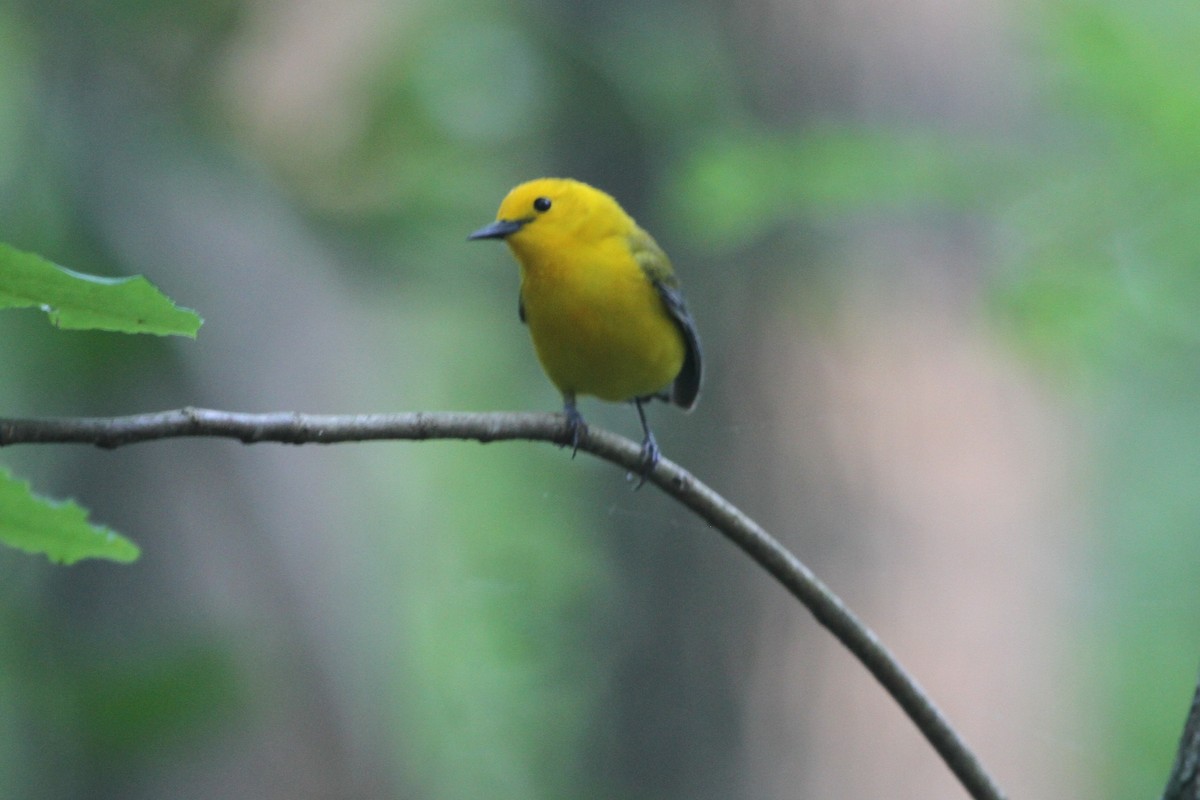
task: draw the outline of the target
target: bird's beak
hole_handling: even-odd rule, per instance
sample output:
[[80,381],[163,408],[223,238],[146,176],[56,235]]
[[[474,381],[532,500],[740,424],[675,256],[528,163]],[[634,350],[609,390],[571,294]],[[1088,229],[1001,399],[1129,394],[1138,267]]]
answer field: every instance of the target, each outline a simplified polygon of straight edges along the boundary
[[521,229],[528,220],[498,220],[472,233],[468,236],[468,240],[492,239],[503,239]]

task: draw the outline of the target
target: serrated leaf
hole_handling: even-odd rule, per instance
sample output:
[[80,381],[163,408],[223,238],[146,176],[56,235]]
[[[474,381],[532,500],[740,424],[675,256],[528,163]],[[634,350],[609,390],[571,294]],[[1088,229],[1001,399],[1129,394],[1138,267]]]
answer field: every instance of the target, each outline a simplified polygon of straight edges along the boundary
[[89,523],[86,510],[70,501],[53,501],[34,495],[28,483],[13,477],[7,470],[0,468],[0,543],[34,554],[43,554],[53,562],[69,565],[86,558],[101,558],[124,563],[134,562],[139,556],[141,551],[134,543],[107,528]]
[[53,325],[66,329],[94,329],[128,333],[146,333],[158,335],[181,335],[194,338],[203,320],[193,311],[176,305],[144,277],[108,278],[79,273],[59,266],[36,254],[21,251],[0,242],[0,308],[40,308],[46,311]]

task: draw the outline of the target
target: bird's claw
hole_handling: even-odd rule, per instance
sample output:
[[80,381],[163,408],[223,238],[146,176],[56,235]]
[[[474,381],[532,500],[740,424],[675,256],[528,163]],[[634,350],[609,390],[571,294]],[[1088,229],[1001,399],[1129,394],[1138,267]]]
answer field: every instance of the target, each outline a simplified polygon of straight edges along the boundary
[[[652,434],[648,434],[642,444],[639,456],[639,469],[637,474],[638,480],[637,484],[633,487],[635,491],[642,487],[661,459],[661,450]],[[632,479],[633,473],[628,476]]]
[[573,405],[567,405],[564,410],[566,421],[566,425],[567,439],[572,449],[572,458],[574,458],[578,450],[582,435],[586,435],[587,425],[582,416]]

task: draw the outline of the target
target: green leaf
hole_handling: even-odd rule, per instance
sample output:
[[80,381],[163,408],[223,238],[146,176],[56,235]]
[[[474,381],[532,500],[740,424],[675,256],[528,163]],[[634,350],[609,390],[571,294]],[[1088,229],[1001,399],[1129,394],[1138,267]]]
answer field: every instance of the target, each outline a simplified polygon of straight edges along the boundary
[[0,309],[36,307],[45,310],[54,326],[66,329],[95,329],[128,333],[147,333],[159,335],[181,335],[194,338],[203,320],[193,311],[177,306],[142,276],[107,278],[83,274],[58,266],[36,254],[24,252],[0,242]]
[[139,548],[132,542],[107,528],[89,524],[86,510],[70,501],[54,502],[34,495],[28,484],[13,477],[7,470],[0,468],[0,543],[34,554],[43,554],[53,562],[69,565],[86,558],[102,558],[124,563],[134,562],[140,555]]

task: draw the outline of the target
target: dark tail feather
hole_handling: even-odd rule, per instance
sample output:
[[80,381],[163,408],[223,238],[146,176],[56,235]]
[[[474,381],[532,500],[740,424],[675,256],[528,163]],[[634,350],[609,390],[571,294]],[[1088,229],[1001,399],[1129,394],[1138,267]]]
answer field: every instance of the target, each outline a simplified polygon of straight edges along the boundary
[[694,330],[685,330],[687,341],[687,347],[683,365],[671,388],[671,401],[686,410],[690,410],[694,407],[700,391],[702,372],[699,343]]
[[702,382],[702,353],[698,334],[681,292],[674,286],[669,286],[657,280],[655,286],[670,316],[684,338],[685,346],[685,356],[683,365],[671,388],[670,401],[688,411],[695,406]]

